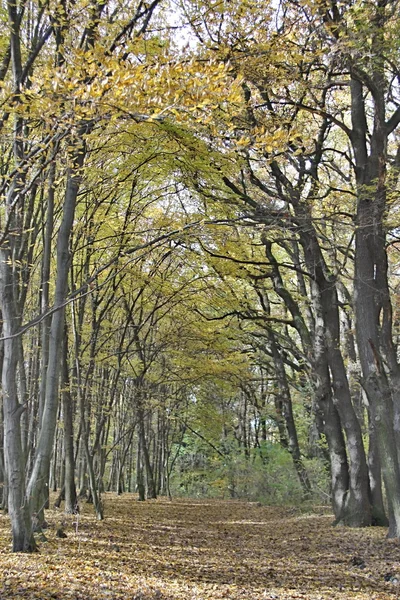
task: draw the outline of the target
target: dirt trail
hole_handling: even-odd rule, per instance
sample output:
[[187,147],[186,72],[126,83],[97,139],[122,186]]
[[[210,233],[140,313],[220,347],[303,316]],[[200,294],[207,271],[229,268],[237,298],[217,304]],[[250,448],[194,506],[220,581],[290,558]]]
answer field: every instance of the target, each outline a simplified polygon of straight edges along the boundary
[[[381,528],[358,530],[330,527],[332,519],[329,514],[304,514],[296,510],[260,506],[253,503],[213,501],[162,500],[140,503],[131,494],[120,497],[105,494],[106,520],[100,523],[96,522],[89,506],[85,505],[78,520],[53,510],[47,514],[50,526],[46,533],[47,541],[39,541],[40,553],[33,555],[15,555],[10,552],[9,525],[7,517],[0,515],[0,600],[27,598],[63,600],[204,600],[210,599],[277,600],[295,599],[324,600],[332,599],[385,600],[400,597],[400,550],[399,543],[385,540],[385,530]],[[56,530],[62,521],[68,538],[57,539]]]

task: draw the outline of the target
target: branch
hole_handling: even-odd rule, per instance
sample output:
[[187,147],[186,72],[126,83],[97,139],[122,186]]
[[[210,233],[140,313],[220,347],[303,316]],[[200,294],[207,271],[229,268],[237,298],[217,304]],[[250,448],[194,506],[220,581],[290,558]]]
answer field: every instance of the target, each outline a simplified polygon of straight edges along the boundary
[[46,30],[29,56],[22,72],[21,79],[22,84],[28,76],[31,68],[34,62],[53,31],[53,27],[51,26],[46,29]]
[[129,35],[134,27],[141,18],[145,16],[144,22],[138,34],[138,35],[142,35],[145,31],[148,25],[150,19],[155,9],[161,0],[155,0],[148,6],[141,0],[139,4],[135,14],[131,20],[125,26],[115,38],[108,51],[111,55],[117,47],[119,41],[127,34]]
[[260,266],[270,266],[270,263],[262,261],[255,261],[239,259],[235,258],[231,256],[219,254],[220,253],[213,252],[205,247],[203,243],[200,240],[200,245],[204,252],[210,256],[226,260],[229,260],[235,263],[240,264]]
[[225,459],[226,455],[219,450],[215,445],[203,436],[203,435],[192,428],[186,423],[185,424],[186,428],[189,429],[189,430],[203,441],[205,442],[218,453],[221,457]]
[[400,107],[398,107],[387,122],[385,124],[386,131],[387,135],[388,135],[393,132],[396,127],[400,124]]
[[341,121],[329,113],[322,109],[314,107],[309,106],[302,103],[288,102],[290,104],[310,113],[314,114],[318,114],[320,116],[325,118],[335,124],[344,131],[349,138],[350,138],[352,134],[352,130]]
[[226,176],[222,176],[222,180],[226,186],[238,196],[242,199],[253,208],[257,209],[258,207],[259,209],[259,204],[255,201],[249,196],[243,192],[231,181]]
[[[97,278],[101,273],[115,264],[125,256],[129,257],[142,250],[156,246],[165,242],[171,239],[175,236],[180,235],[186,231],[194,228],[199,225],[215,225],[226,224],[226,220],[212,220],[206,221],[202,220],[198,220],[183,226],[183,227],[161,235],[147,242],[135,246],[116,256],[104,265],[100,267],[87,279],[85,283],[76,290],[70,293],[65,302],[58,305],[53,306],[46,311],[38,315],[30,321],[20,327],[16,333],[10,336],[0,337],[0,342],[8,339],[17,338],[31,328],[41,323],[45,319],[74,302],[94,292],[91,284],[95,284]],[[96,290],[110,282],[110,278],[114,278],[128,266],[131,261],[129,260],[119,269],[104,281],[100,286],[96,284]]]
[[274,323],[278,323],[291,326],[295,328],[294,320],[289,319],[267,316],[264,314],[252,315],[249,311],[248,313],[239,311],[231,311],[215,317],[209,317],[204,314],[201,310],[196,308],[193,310],[208,322],[222,320],[231,316],[235,316],[243,320],[254,321],[270,322]]

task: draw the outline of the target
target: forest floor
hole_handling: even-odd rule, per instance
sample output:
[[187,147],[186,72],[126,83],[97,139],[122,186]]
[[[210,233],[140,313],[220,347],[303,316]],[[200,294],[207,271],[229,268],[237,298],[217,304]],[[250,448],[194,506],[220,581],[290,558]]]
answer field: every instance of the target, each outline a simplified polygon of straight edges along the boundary
[[[397,542],[387,540],[383,528],[352,529],[331,527],[332,517],[325,509],[312,514],[298,510],[232,501],[157,500],[140,503],[131,495],[117,496],[108,493],[104,496],[106,520],[97,522],[89,505],[84,504],[78,519],[55,510],[47,511],[49,526],[45,534],[48,541],[39,541],[40,552],[33,555],[11,554],[8,516],[0,515],[0,600],[38,599],[73,600],[203,600],[209,599],[250,600],[282,600],[291,599],[324,600],[332,599],[385,600],[400,597],[400,547]],[[68,537],[62,539],[56,538],[56,530],[62,524]]]

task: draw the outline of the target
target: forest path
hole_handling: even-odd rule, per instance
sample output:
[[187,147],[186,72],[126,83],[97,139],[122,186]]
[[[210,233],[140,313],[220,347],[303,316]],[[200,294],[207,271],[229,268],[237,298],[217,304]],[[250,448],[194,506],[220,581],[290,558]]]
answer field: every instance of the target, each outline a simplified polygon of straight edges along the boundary
[[[386,540],[384,528],[351,529],[331,527],[332,517],[324,511],[320,514],[303,513],[299,510],[232,501],[157,500],[139,503],[133,495],[104,494],[106,521],[96,523],[91,507],[85,504],[78,519],[55,510],[48,511],[49,528],[46,532],[47,541],[39,542],[40,553],[33,555],[11,554],[8,518],[2,514],[0,520],[0,600],[36,599],[73,600],[239,600],[285,600],[292,599],[325,600],[331,599],[384,600],[400,597],[400,548],[398,542]],[[68,537],[64,539],[56,538],[56,530],[62,522]]]

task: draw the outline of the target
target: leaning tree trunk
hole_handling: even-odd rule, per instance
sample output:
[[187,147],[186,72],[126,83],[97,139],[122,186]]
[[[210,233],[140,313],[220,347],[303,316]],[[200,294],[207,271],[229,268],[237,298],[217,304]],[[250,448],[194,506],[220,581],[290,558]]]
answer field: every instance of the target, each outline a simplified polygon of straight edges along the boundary
[[[325,321],[321,317],[320,296],[315,286],[313,288],[313,311],[308,307],[307,312],[309,327],[305,322],[298,303],[286,287],[280,272],[279,266],[272,249],[272,243],[266,236],[262,236],[266,254],[270,264],[272,281],[275,291],[282,299],[292,316],[294,325],[299,333],[304,353],[308,359],[310,371],[309,375],[313,386],[314,392],[313,404],[317,418],[322,424],[328,447],[328,452],[331,480],[331,499],[336,524],[344,520],[346,513],[346,503],[349,487],[349,468],[344,437],[338,412],[333,402],[331,381],[326,343],[326,336]],[[268,300],[260,290],[259,296],[264,309],[268,308]],[[300,261],[298,244],[297,240],[293,245],[297,262]],[[304,282],[300,280],[300,287],[305,295],[306,291]],[[311,229],[313,224],[308,224]]]
[[371,524],[371,508],[369,500],[369,484],[367,463],[362,434],[361,427],[353,406],[348,379],[341,350],[339,307],[338,294],[335,277],[331,275],[328,267],[325,261],[308,206],[296,201],[294,205],[296,216],[301,223],[299,234],[308,271],[313,274],[310,284],[311,297],[316,323],[320,322],[323,332],[321,343],[325,348],[332,381],[333,399],[339,415],[342,426],[346,435],[349,472],[349,488],[345,503],[345,508],[342,520],[344,524],[354,527],[367,526]]
[[327,357],[322,353],[315,364],[315,371],[313,376],[315,409],[323,424],[323,428],[328,447],[331,482],[331,495],[332,507],[335,517],[335,523],[341,523],[345,514],[345,505],[349,484],[349,478],[348,465],[345,442],[338,412],[332,400],[332,394]]
[[[319,360],[318,355],[327,359],[333,393],[333,400],[346,436],[347,463],[349,472],[348,491],[345,497],[341,520],[345,524],[357,527],[371,524],[371,509],[369,501],[369,485],[367,464],[361,428],[353,406],[347,375],[340,347],[341,342],[338,295],[335,279],[325,259],[310,207],[312,200],[318,192],[318,179],[315,175],[304,202],[302,198],[303,190],[300,184],[295,188],[285,175],[277,162],[271,162],[271,169],[276,181],[277,189],[283,200],[289,203],[293,208],[294,215],[292,226],[298,235],[299,243],[303,251],[305,264],[310,277],[310,296],[314,325],[312,353],[307,352],[315,366]],[[312,162],[316,174],[321,155],[317,152]],[[272,260],[274,281],[277,277],[277,269]],[[326,123],[322,123],[321,132],[322,138],[325,133]],[[293,316],[299,322],[298,315],[288,306]],[[302,327],[296,325],[303,341],[304,336],[301,332]],[[271,254],[266,243],[267,257]]]
[[304,496],[307,497],[311,495],[311,486],[307,471],[305,467],[301,456],[296,427],[293,414],[292,401],[284,363],[276,342],[276,338],[273,332],[269,331],[268,335],[271,347],[276,376],[277,376],[279,393],[282,404],[282,412],[286,427],[288,443],[288,449],[292,457],[293,463],[300,483],[302,487]]

